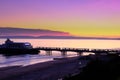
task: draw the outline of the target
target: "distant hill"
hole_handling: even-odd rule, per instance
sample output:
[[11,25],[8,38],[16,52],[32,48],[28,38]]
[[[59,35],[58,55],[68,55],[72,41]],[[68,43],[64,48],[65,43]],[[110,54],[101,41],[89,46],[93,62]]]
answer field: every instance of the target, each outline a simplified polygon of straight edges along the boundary
[[7,27],[3,28],[5,27],[0,27],[0,38],[26,38],[31,39],[29,38],[36,39],[101,39],[116,40],[120,40],[120,38],[106,38],[92,37],[79,37],[78,35],[78,37],[70,35],[68,32],[54,31],[50,30],[38,29],[31,29],[17,28]]
[[0,36],[1,38],[10,37],[15,38],[13,37],[18,38],[20,37],[21,39],[22,37],[25,38],[33,38],[41,36],[70,36],[70,34],[66,32],[54,31],[50,30],[36,29],[31,29],[17,28],[5,27],[7,28],[0,27]]

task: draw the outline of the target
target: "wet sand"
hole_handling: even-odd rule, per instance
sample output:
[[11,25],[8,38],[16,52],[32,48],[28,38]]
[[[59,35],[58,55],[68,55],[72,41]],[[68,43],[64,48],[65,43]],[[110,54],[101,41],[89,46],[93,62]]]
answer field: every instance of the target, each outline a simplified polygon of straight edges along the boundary
[[16,66],[5,68],[1,68],[0,71],[0,80],[9,80],[7,79],[12,80],[58,80],[56,79],[64,77],[66,76],[73,75],[73,74],[78,72],[79,71],[78,68],[78,57],[70,57],[72,58],[57,59],[57,60],[45,62],[32,65],[21,67],[23,66],[18,66],[14,67]]

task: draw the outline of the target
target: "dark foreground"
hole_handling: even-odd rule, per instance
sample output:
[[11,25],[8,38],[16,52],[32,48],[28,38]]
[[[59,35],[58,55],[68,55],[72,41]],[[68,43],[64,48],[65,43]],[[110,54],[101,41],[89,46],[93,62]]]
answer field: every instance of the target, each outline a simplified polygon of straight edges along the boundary
[[55,59],[55,61],[51,61],[37,64],[23,67],[22,66],[18,66],[3,68],[0,69],[0,80],[120,80],[120,56],[116,55],[112,54],[114,55],[92,55],[80,57],[65,58],[59,59]]
[[19,48],[0,48],[0,54],[7,56],[20,55],[25,54],[29,54],[27,53],[32,54],[38,54],[39,52],[39,50],[33,48],[29,49]]
[[91,60],[89,64],[81,70],[83,71],[77,75],[70,77],[65,78],[64,80],[120,80],[120,56],[116,55],[108,55],[106,56],[99,56],[98,58]]
[[57,80],[66,76],[73,75],[74,73],[78,73],[79,72],[78,67],[78,57],[75,57],[71,58],[66,58],[58,60],[46,62],[33,65],[23,67],[19,66],[12,67],[6,68],[1,68],[0,71],[0,80]]

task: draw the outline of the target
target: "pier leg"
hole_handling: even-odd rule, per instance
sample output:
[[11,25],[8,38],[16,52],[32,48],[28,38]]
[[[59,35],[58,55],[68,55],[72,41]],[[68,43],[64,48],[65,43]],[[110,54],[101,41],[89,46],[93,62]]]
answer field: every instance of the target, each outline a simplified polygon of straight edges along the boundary
[[67,51],[61,51],[61,55],[64,56],[68,55],[67,54]]
[[40,49],[39,52],[38,50],[39,54],[41,53]]
[[79,56],[82,56],[83,52],[77,52],[78,57]]
[[100,52],[95,52],[95,57],[96,55],[95,59],[98,60],[99,60],[100,56]]
[[52,56],[52,51],[46,51],[46,55],[50,56],[51,54]]
[[96,56],[100,56],[100,53],[98,52],[95,53]]

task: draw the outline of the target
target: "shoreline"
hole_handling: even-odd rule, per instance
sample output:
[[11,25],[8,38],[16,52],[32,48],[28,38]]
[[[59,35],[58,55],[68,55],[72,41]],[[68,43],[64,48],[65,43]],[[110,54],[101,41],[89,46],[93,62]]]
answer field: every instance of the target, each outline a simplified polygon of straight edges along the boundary
[[[49,75],[48,76],[43,78],[47,78],[53,76],[60,71],[57,71],[53,72],[53,67],[55,70],[59,70],[56,68],[58,68],[60,64],[61,68],[60,66],[61,70],[61,71],[65,71],[64,69],[64,68],[69,67],[70,67],[70,70],[71,69],[75,67],[76,66],[71,67],[69,65],[73,64],[77,64],[78,62],[78,58],[80,57],[68,57],[63,59],[57,60],[49,61],[35,64],[27,66],[23,66],[22,68],[22,66],[18,66],[14,67],[14,66],[10,68],[5,70],[4,68],[3,71],[1,67],[0,69],[0,73],[3,73],[1,74],[0,74],[1,78],[0,76],[0,80],[3,79],[5,80],[10,79],[15,80],[19,80],[21,79],[16,79],[16,77],[23,77],[24,76],[25,77],[27,73],[27,76],[31,75],[35,75],[34,72],[38,71],[40,75],[42,72],[42,76],[38,76],[39,77],[43,77],[45,75]],[[66,75],[70,75],[68,74],[73,72],[71,71],[69,71],[69,69],[67,70],[66,71],[68,73],[64,73],[64,76]],[[46,74],[47,70],[51,72],[50,73],[53,75],[47,74]],[[63,75],[63,73],[62,75],[61,73],[61,78]],[[59,74],[58,76],[60,76]],[[23,80],[25,80],[24,78]],[[29,73],[31,74],[28,74]]]

